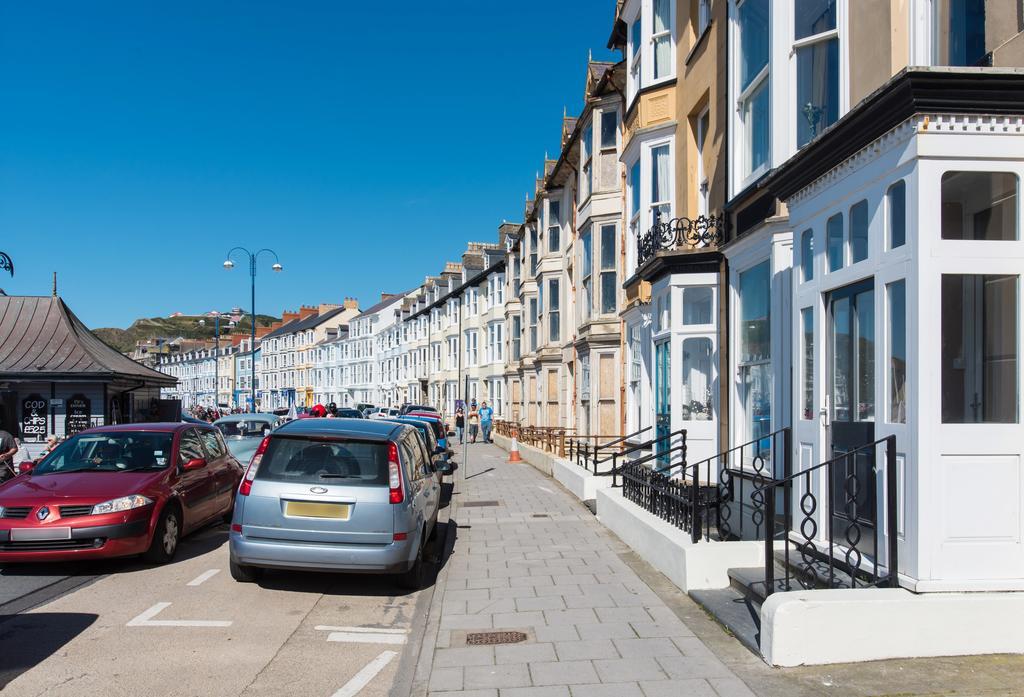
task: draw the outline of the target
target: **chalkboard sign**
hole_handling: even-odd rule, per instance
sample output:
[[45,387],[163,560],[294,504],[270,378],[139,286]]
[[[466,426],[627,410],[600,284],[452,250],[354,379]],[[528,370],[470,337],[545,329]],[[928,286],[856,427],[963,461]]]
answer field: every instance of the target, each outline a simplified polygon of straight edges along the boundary
[[67,437],[75,434],[90,427],[91,411],[91,403],[88,398],[80,394],[76,394],[67,400],[65,422],[65,433]]
[[24,439],[35,441],[43,441],[48,433],[47,422],[48,400],[37,394],[31,394],[22,401],[22,414],[21,429]]

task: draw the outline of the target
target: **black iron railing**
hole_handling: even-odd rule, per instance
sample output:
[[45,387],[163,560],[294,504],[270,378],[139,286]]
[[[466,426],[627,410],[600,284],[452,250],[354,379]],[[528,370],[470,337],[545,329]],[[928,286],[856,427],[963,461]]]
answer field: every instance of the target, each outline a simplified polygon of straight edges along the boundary
[[647,431],[651,430],[654,426],[648,426],[637,431],[614,439],[604,443],[590,443],[590,439],[579,437],[570,442],[569,451],[570,459],[574,459],[575,463],[587,470],[597,474],[599,466],[610,461],[612,454],[628,447],[628,443]]
[[[594,475],[603,476],[612,475],[612,488],[619,487],[618,478],[620,473],[625,464],[647,463],[654,459],[665,456],[670,452],[680,452],[680,445],[672,447],[672,439],[681,437],[681,457],[685,463],[686,429],[680,429],[644,442],[630,445],[624,449],[613,451],[610,456],[595,464]],[[651,455],[644,456],[640,459],[627,462],[626,457],[649,449],[654,451]],[[611,462],[611,467],[605,471],[599,471],[598,465]],[[664,441],[670,448],[663,448],[659,445]]]
[[[898,543],[896,445],[895,436],[889,436],[840,454],[821,464],[767,483],[761,489],[770,534],[765,534],[765,594],[793,588],[794,582],[801,588],[898,587]],[[885,491],[884,507],[876,498],[876,478],[879,471],[884,471]],[[781,491],[784,499],[782,521],[776,521],[776,494]],[[775,561],[780,547],[783,577],[775,578]],[[791,503],[795,486],[801,490],[797,516]],[[878,451],[884,445],[884,468],[876,467]],[[879,553],[883,546],[886,552],[884,570]],[[823,523],[825,535],[818,534]]]
[[[763,487],[768,483],[787,476],[791,471],[791,429],[784,427],[719,453],[692,465],[692,478],[697,481],[714,482],[717,488],[715,519],[717,535],[721,540],[738,539],[760,539],[764,536],[766,516]],[[710,529],[705,534],[706,539],[710,539]]]
[[655,452],[624,464],[615,471],[616,478],[621,475],[623,497],[674,526],[690,533],[695,542],[700,537],[700,518],[699,486],[683,478],[673,477],[649,466],[654,463],[669,461],[671,467],[678,467],[683,473],[686,469],[686,430],[674,433],[657,440],[679,436],[677,444],[665,449],[655,448]]
[[694,219],[682,217],[669,220],[665,222],[657,222],[645,233],[638,237],[637,265],[642,266],[659,251],[684,247],[693,248],[709,248],[718,246],[723,240],[725,220],[723,215],[712,216],[702,215]]

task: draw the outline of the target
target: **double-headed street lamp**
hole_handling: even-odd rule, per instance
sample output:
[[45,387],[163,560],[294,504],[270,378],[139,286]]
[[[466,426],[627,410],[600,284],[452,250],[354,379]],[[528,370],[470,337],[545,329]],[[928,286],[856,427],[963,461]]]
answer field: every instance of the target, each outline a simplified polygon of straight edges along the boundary
[[233,269],[235,265],[231,258],[232,254],[239,252],[245,255],[249,261],[251,282],[251,334],[250,357],[251,361],[250,408],[251,413],[256,411],[255,394],[256,396],[255,381],[256,376],[255,357],[256,322],[255,297],[256,263],[260,254],[265,253],[271,254],[274,258],[274,263],[271,268],[275,273],[283,270],[276,253],[269,249],[261,249],[254,253],[243,247],[235,247],[228,252],[227,257],[222,266],[227,270]]

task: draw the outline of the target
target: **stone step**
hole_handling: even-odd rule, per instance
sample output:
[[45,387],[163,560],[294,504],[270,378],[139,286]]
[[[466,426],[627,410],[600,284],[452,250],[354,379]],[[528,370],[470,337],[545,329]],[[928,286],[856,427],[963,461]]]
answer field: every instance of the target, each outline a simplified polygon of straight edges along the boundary
[[689,594],[697,603],[746,647],[760,657],[760,604],[734,587],[720,589],[692,590]]

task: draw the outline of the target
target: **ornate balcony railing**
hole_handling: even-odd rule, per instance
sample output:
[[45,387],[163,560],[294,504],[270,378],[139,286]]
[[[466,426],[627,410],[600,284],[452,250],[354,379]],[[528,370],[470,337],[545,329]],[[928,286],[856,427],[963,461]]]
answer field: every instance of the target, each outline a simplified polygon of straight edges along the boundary
[[694,219],[684,217],[656,223],[645,233],[638,238],[638,253],[637,260],[638,266],[642,266],[655,255],[658,251],[683,248],[697,249],[715,247],[722,242],[725,222],[724,215],[714,216],[702,215]]

